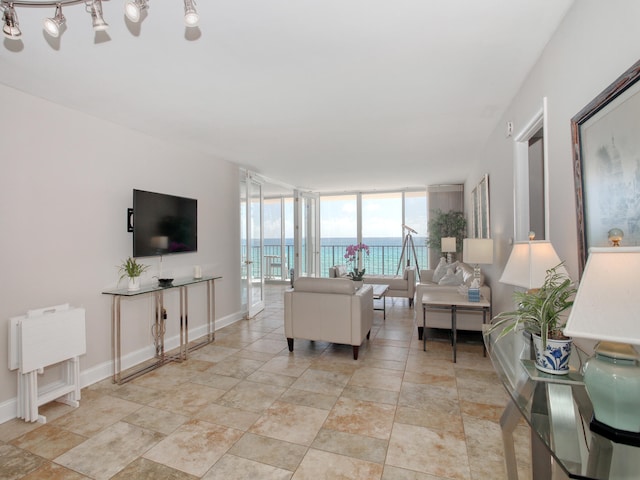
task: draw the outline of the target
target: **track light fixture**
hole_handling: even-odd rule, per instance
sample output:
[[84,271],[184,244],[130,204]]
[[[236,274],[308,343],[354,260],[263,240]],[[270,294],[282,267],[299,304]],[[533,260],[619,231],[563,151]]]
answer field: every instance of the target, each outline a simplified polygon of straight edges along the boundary
[[17,15],[13,6],[13,3],[9,3],[9,4],[5,6],[3,17],[4,23],[3,32],[6,37],[10,39],[19,39],[21,36],[21,30],[19,29],[19,25]]
[[144,10],[148,8],[148,0],[128,0],[125,5],[125,14],[130,21],[138,23],[141,19],[141,15]]
[[61,4],[57,4],[54,17],[50,18],[46,18],[43,23],[44,23],[44,29],[46,33],[55,38],[59,37],[61,32],[61,28],[65,25],[66,19],[62,12],[62,8]]
[[199,16],[195,7],[195,0],[184,0],[185,13],[184,20],[187,27],[193,27],[197,26],[199,20]]
[[[66,23],[66,19],[62,12],[63,7],[84,4],[87,12],[91,15],[93,28],[97,32],[107,30],[109,26],[103,18],[102,0],[0,0],[0,11],[2,11],[3,33],[8,39],[20,39],[22,35],[19,25],[15,7],[48,8],[55,7],[55,13],[53,17],[45,18],[43,22],[44,30],[47,34],[55,38],[60,36]],[[125,6],[125,14],[130,21],[139,23],[143,18],[142,13],[149,8],[149,0],[124,0]],[[199,19],[195,0],[184,0],[184,21],[187,27],[193,27],[197,26]]]
[[88,12],[91,14],[92,20],[93,28],[95,32],[103,31],[107,30],[109,26],[104,19],[102,13],[102,5],[101,0],[91,0],[86,3]]

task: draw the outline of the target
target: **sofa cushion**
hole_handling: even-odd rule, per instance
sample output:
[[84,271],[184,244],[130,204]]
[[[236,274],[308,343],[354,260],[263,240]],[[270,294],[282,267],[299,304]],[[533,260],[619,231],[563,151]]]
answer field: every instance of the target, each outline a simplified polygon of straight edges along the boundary
[[336,272],[336,276],[339,277],[343,277],[347,275],[347,269],[346,265],[337,265],[335,266]]
[[295,279],[294,286],[294,290],[300,292],[331,293],[353,295],[356,290],[356,284],[352,280],[343,278],[334,279],[324,278],[300,277]]

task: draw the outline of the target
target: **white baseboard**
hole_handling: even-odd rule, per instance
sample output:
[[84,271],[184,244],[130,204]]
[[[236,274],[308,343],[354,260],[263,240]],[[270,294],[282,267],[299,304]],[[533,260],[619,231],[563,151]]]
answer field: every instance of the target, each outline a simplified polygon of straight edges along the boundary
[[[109,360],[80,372],[80,377],[81,389],[89,386],[113,375],[113,361]],[[122,357],[122,369],[124,370],[135,366],[152,358],[155,354],[155,347],[149,346],[130,353]],[[17,398],[15,397],[0,404],[0,424],[13,419],[17,417]],[[217,319],[215,327],[216,331],[232,324],[244,318],[243,312],[236,312],[236,313]],[[207,326],[203,325],[189,330],[189,338],[194,341],[207,334]],[[170,350],[179,347],[179,335],[169,338],[165,338],[165,349]]]

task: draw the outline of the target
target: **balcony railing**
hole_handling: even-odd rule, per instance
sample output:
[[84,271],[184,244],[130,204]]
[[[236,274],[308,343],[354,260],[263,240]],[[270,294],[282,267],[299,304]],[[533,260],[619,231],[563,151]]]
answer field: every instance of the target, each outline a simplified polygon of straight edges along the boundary
[[[399,264],[401,273],[404,265],[400,264],[400,257],[402,253],[402,246],[394,245],[375,245],[370,247],[370,255],[364,257],[363,266],[368,274],[381,275],[395,275],[398,271]],[[264,245],[264,257],[271,256],[269,261],[264,261],[262,265],[265,269],[265,278],[276,280],[285,280],[289,278],[289,272],[293,267],[294,251],[292,245],[285,245],[284,250],[284,264],[281,264],[282,254],[282,247],[278,245]],[[320,249],[320,276],[328,278],[328,271],[331,266],[347,263],[344,257],[345,251],[345,245],[322,245]],[[413,267],[417,263],[420,268],[427,268],[428,251],[426,245],[415,245],[415,257],[412,249],[405,253],[403,264],[407,263],[407,253]],[[260,256],[260,247],[252,247],[253,272],[254,276],[259,276]],[[305,261],[303,252],[303,262]]]

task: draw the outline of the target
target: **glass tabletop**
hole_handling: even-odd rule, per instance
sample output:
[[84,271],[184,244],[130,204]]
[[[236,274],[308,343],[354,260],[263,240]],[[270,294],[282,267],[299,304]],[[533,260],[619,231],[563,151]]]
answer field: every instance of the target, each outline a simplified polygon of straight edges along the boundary
[[157,281],[150,285],[144,285],[138,290],[130,291],[125,287],[121,288],[105,290],[101,293],[109,295],[128,296],[133,296],[175,288],[222,278],[221,276],[204,276],[200,278],[188,278],[190,277],[174,279],[170,286],[162,287],[157,284]]
[[613,442],[591,431],[588,425],[594,412],[582,379],[581,368],[588,356],[574,345],[571,357],[571,370],[569,375],[553,375],[542,373],[535,368],[531,355],[532,349],[529,338],[522,332],[510,333],[499,339],[499,332],[489,333],[485,326],[484,341],[495,370],[516,407],[532,429],[532,433],[539,437],[557,463],[569,478],[602,480],[640,479],[640,462],[637,448]]

